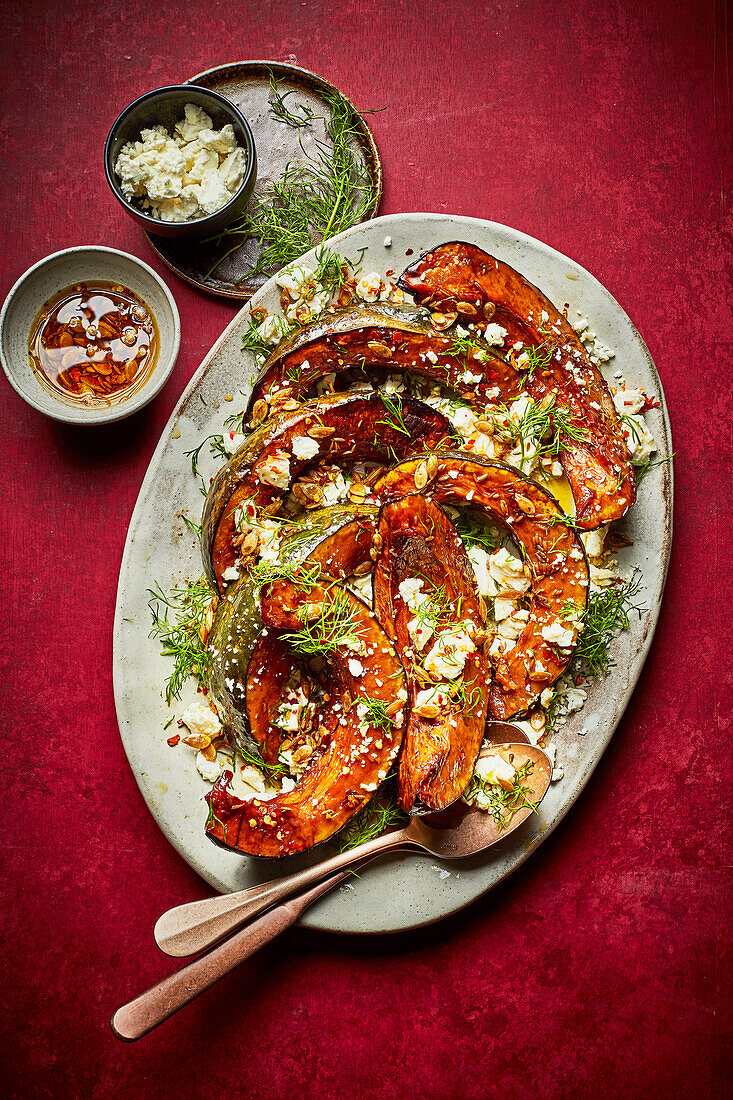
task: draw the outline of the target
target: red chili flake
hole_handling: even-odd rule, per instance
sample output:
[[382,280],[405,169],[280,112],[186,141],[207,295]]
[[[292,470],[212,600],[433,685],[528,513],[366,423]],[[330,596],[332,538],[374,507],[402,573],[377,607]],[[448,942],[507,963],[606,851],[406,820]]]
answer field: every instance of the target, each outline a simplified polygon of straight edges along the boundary
[[584,681],[582,677],[578,676],[579,677],[576,677],[575,683],[576,687],[578,687],[582,685]]
[[180,734],[175,734],[167,739],[167,744],[172,747],[176,746],[180,740]]
[[388,276],[390,276],[394,274],[395,273],[394,269],[388,269],[385,274]]
[[406,256],[412,255],[414,250],[412,248],[408,248],[405,253]]
[[660,407],[660,402],[657,398],[653,397],[649,397],[645,395],[645,401],[640,411],[643,413],[651,409],[655,408]]

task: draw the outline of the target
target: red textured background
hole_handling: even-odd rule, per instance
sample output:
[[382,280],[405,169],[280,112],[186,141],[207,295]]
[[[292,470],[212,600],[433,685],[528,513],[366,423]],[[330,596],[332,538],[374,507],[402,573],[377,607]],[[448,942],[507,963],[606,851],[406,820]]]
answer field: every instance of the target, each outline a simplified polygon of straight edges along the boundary
[[[591,0],[324,2],[50,3],[2,3],[0,160],[3,232],[0,295],[39,257],[72,244],[103,243],[136,253],[165,275],[180,306],[184,341],[173,377],[151,408],[117,427],[81,431],[55,424],[25,406],[0,378],[2,562],[2,925],[6,938],[0,961],[3,1092],[22,1097],[424,1097],[723,1097],[730,984],[727,823],[730,714],[722,678],[730,646],[727,562],[731,341],[730,218],[731,114],[727,14],[723,0]],[[122,1047],[107,1029],[112,1009],[170,969],[151,941],[152,924],[163,908],[208,892],[162,837],[143,803],[118,740],[111,684],[111,634],[117,575],[126,529],[144,471],[177,396],[235,309],[200,295],[166,273],[108,191],[101,153],[110,121],[137,94],[220,63],[253,57],[296,62],[334,81],[362,107],[388,106],[371,121],[386,167],[383,213],[423,209],[492,218],[539,237],[587,266],[622,303],[648,342],[667,392],[676,449],[675,545],[664,607],[647,667],[611,746],[573,813],[521,872],[468,910],[426,931],[355,940],[297,929],[144,1041]]]

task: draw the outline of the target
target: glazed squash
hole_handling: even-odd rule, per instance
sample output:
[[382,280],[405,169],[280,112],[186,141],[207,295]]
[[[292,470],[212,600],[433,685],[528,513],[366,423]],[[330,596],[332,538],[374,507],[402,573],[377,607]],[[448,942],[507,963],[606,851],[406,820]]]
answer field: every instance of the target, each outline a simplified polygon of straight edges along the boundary
[[[202,518],[201,546],[205,572],[212,585],[223,593],[227,586],[222,575],[236,562],[237,554],[233,542],[237,532],[235,514],[239,505],[248,500],[268,512],[277,512],[298,474],[311,463],[367,461],[394,462],[417,450],[434,448],[453,436],[451,426],[444,416],[414,398],[406,397],[400,400],[400,423],[378,395],[364,396],[347,393],[312,400],[295,409],[275,416],[248,436],[238,451],[217,474],[207,495]],[[316,450],[308,457],[297,457],[293,449],[295,440],[311,443]]]
[[[300,852],[328,839],[368,802],[388,772],[400,749],[406,717],[405,675],[393,645],[365,604],[337,583],[301,586],[288,579],[279,579],[262,590],[260,611],[267,628],[280,632],[298,631],[307,623],[344,610],[358,644],[358,655],[342,645],[327,657],[331,671],[330,722],[322,727],[320,744],[292,790],[282,791],[270,799],[238,797],[232,785],[233,773],[227,770],[207,797],[210,807],[207,835],[222,847],[260,856],[278,857]],[[377,710],[383,716],[391,710],[391,719],[374,717]]]
[[[415,809],[442,810],[459,798],[470,781],[483,738],[492,665],[481,647],[485,639],[484,617],[469,558],[456,531],[441,508],[425,497],[411,494],[382,507],[378,531],[381,542],[374,575],[375,614],[393,640],[407,674],[410,714],[400,757],[398,774],[400,803],[407,812]],[[455,697],[431,703],[432,682],[439,686],[445,677],[426,673],[423,660],[433,638],[451,627],[447,624],[462,624],[477,645],[450,685]],[[413,614],[401,594],[400,583],[419,578],[426,593],[439,600],[439,615],[434,632],[421,651],[409,629]],[[428,700],[423,706],[415,706],[423,693]]]
[[636,498],[636,482],[618,417],[605,380],[595,367],[575,330],[547,297],[510,266],[467,242],[447,242],[423,254],[402,273],[398,284],[419,303],[435,311],[456,313],[464,322],[486,321],[487,317],[506,328],[510,345],[519,340],[526,346],[544,347],[542,361],[527,382],[526,391],[536,401],[555,393],[559,405],[567,409],[584,438],[580,440],[566,437],[560,459],[574,496],[578,526],[591,530],[624,515]]
[[[249,413],[255,423],[267,411],[265,407],[287,396],[299,400],[325,375],[363,368],[388,373],[412,373],[449,387],[472,398],[489,400],[485,393],[497,386],[504,395],[518,390],[522,375],[478,337],[475,342],[482,355],[482,363],[460,351],[453,336],[440,333],[416,313],[381,305],[338,311],[323,321],[317,321],[280,343],[264,364],[253,389]],[[472,380],[476,373],[482,377],[478,383]]]
[[384,500],[393,500],[419,490],[440,504],[471,507],[505,530],[519,549],[530,576],[528,620],[511,650],[493,658],[494,671],[489,700],[489,715],[502,721],[526,711],[544,690],[565,671],[575,644],[561,647],[550,639],[572,629],[577,640],[578,627],[586,605],[588,590],[588,567],[582,543],[574,530],[567,523],[557,502],[547,491],[508,465],[483,461],[460,452],[407,460],[386,473],[374,490]]
[[[265,631],[260,614],[257,590],[250,577],[245,575],[219,602],[208,641],[211,662],[207,678],[207,686],[228,735],[236,746],[247,749],[255,741],[267,763],[276,764],[281,736],[273,721],[285,686],[294,668],[293,656],[275,631]],[[305,514],[288,528],[280,543],[279,556],[283,566],[301,566],[309,570],[319,570],[333,579],[347,577],[369,562],[378,508],[363,506],[334,506]]]

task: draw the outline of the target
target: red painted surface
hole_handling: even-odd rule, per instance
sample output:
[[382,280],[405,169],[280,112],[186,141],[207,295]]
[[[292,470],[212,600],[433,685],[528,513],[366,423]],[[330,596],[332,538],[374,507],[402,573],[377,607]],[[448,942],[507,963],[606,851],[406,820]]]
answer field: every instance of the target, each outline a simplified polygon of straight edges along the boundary
[[48,422],[0,384],[2,446],[3,722],[2,1077],[5,1095],[70,1097],[147,1096],[344,1097],[718,1097],[725,1093],[730,977],[727,800],[729,706],[722,685],[729,633],[727,468],[730,420],[731,290],[729,282],[731,123],[726,11],[723,0],[540,0],[373,5],[292,2],[108,5],[30,1],[2,6],[3,119],[0,131],[4,240],[0,261],[1,294],[35,260],[66,245],[95,242],[124,248],[163,270],[108,191],[100,160],[106,129],[122,106],[144,90],[230,60],[264,57],[297,62],[336,82],[362,106],[389,107],[371,120],[385,162],[384,212],[423,209],[489,217],[540,237],[590,268],[626,308],[650,346],[668,395],[676,452],[675,546],[664,609],[646,670],[611,746],[573,813],[520,874],[460,915],[424,932],[356,941],[297,929],[145,1041],[123,1048],[107,1029],[112,1009],[170,969],[151,941],[153,921],[164,908],[207,891],[168,845],[142,802],[118,739],[111,687],[111,631],[117,574],[126,528],[147,463],[178,394],[234,310],[168,277],[183,316],[183,347],[172,379],[149,410],[114,428],[80,431]]

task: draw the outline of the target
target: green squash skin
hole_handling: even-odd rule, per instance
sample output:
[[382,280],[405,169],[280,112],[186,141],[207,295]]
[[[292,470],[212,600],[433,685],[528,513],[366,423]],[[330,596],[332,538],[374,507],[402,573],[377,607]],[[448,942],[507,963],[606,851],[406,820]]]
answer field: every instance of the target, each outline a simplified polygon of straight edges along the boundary
[[[258,591],[249,576],[245,575],[220,599],[208,641],[208,650],[213,658],[207,678],[207,686],[228,735],[237,748],[252,750],[253,740],[247,715],[246,694],[248,671],[252,656],[265,630],[260,613]],[[338,505],[307,513],[293,525],[293,531],[284,538],[280,546],[280,558],[284,565],[317,564],[319,547],[327,551],[331,540],[338,540],[339,533],[359,518],[374,526],[379,509],[369,505],[354,506]],[[282,681],[284,666],[275,646],[272,651],[273,661],[272,675],[284,687],[292,669],[292,662],[287,660],[287,674]]]

